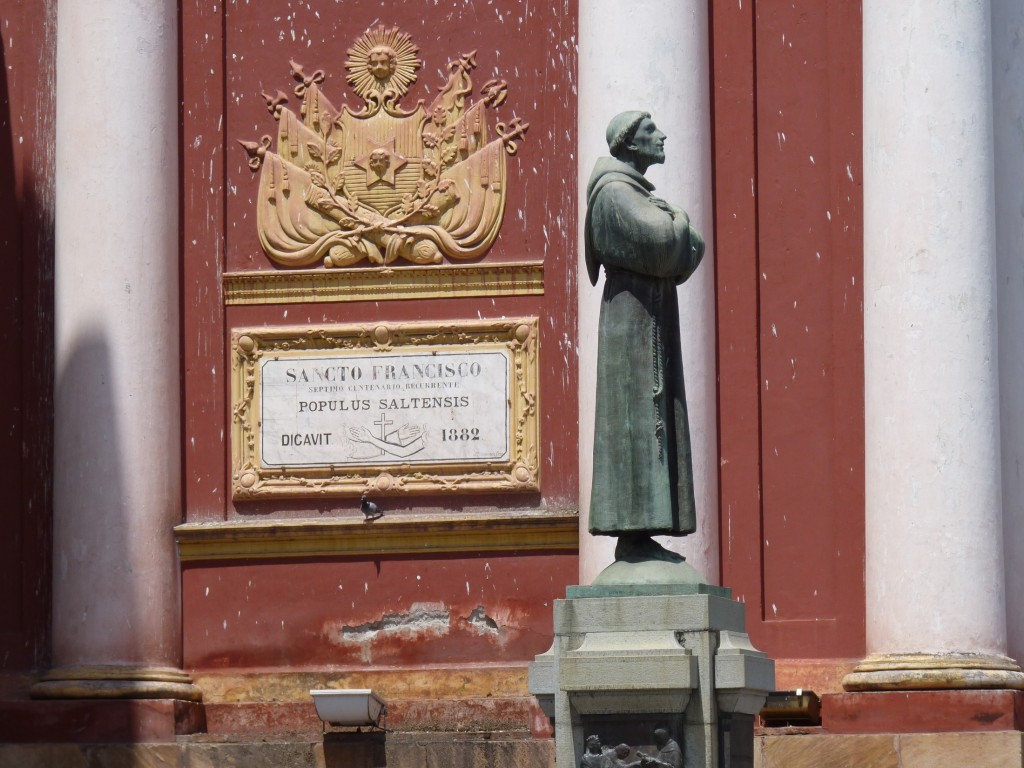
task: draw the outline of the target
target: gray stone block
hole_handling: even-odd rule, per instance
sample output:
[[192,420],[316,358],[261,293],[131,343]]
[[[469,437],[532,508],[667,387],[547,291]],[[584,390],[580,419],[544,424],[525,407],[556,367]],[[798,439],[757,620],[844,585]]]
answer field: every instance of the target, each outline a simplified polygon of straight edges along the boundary
[[763,706],[768,692],[774,689],[775,679],[774,662],[763,653],[754,649],[745,633],[722,631],[719,635],[719,644],[715,659],[715,688],[717,692],[719,708],[724,712],[750,715],[756,715]]
[[73,744],[9,744],[0,746],[0,768],[53,768],[57,766],[64,768],[87,768],[89,764],[88,759],[81,746]]
[[744,630],[743,604],[717,595],[692,595],[662,595],[645,597],[603,598],[587,598],[571,600],[556,600],[554,608],[554,627],[556,635],[572,635],[612,631],[635,632],[665,630],[669,631]]
[[[183,768],[325,768],[322,743],[302,740],[293,742],[235,742],[213,743],[190,743],[184,750]],[[336,768],[345,763],[335,763],[328,768]]]
[[478,733],[455,734],[451,733],[396,733],[388,735],[387,756],[387,768],[477,768],[483,766],[490,768],[519,768],[525,766],[541,768],[554,768],[554,745],[548,740],[534,740],[528,734]]

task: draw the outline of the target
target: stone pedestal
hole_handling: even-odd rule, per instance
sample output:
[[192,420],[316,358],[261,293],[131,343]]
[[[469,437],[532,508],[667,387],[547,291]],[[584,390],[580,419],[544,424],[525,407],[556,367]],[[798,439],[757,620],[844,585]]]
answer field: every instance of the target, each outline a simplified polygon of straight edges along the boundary
[[774,684],[774,662],[752,647],[744,630],[744,606],[730,598],[728,589],[703,585],[569,587],[567,599],[554,602],[554,646],[530,666],[530,690],[554,717],[558,765],[578,766],[584,753],[586,735],[598,734],[606,746],[626,743],[654,755],[652,730],[664,727],[680,745],[687,768],[752,765],[753,720]]

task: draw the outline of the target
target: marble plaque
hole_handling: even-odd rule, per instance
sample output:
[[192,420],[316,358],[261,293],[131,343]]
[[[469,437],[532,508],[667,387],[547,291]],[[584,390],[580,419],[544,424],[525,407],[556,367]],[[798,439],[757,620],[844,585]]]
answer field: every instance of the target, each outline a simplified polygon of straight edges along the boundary
[[539,489],[536,318],[451,324],[352,325],[321,328],[236,329],[233,335],[233,496],[238,499],[272,496],[356,495],[365,492],[532,490]]
[[374,356],[357,355],[264,359],[261,364],[261,467],[337,465],[348,466],[400,462],[415,464],[507,461],[510,450],[508,396],[511,361],[508,349],[485,352],[392,353]]

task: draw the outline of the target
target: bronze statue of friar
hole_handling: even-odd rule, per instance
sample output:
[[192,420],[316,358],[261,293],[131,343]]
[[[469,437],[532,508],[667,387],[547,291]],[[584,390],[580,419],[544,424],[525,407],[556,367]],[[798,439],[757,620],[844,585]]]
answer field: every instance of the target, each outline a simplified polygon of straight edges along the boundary
[[654,535],[686,536],[696,530],[695,499],[688,417],[684,386],[676,286],[688,279],[699,265],[706,246],[682,209],[653,195],[654,186],[643,175],[651,165],[665,162],[665,136],[645,111],[622,112],[611,120],[606,135],[610,156],[598,159],[588,185],[585,230],[585,257],[591,283],[596,285],[601,265],[606,274],[599,323],[595,433],[589,529],[592,534],[617,536],[616,561],[636,562],[655,561],[680,562],[684,559],[651,539]]

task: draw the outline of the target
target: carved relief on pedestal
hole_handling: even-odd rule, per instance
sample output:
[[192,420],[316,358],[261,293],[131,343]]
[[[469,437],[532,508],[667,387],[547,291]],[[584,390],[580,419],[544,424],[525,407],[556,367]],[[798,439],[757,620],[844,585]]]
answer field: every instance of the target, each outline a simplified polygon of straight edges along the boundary
[[321,69],[308,73],[293,60],[290,69],[298,84],[293,90],[302,103],[297,114],[287,107],[286,93],[263,94],[269,111],[279,123],[276,146],[268,135],[255,142],[239,141],[250,156],[250,168],[261,171],[256,215],[260,241],[267,256],[279,265],[302,268],[321,262],[327,267],[346,267],[366,260],[382,266],[400,259],[419,264],[440,264],[443,259],[466,260],[481,257],[496,239],[504,210],[506,186],[506,154],[513,155],[529,126],[518,118],[495,124],[492,138],[488,114],[507,98],[507,82],[491,79],[481,88],[478,101],[470,102],[473,87],[470,74],[477,64],[475,50],[449,63],[449,78],[431,104],[420,101],[408,112],[399,103],[416,79],[418,49],[406,33],[380,26],[365,33],[348,51],[347,82],[364,103],[359,109],[335,108],[320,90],[327,76]]

